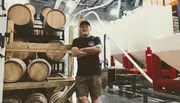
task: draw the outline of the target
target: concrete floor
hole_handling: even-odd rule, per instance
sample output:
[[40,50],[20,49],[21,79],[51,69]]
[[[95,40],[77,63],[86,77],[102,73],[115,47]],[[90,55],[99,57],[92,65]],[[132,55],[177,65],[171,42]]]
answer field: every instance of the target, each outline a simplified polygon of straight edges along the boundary
[[[102,91],[102,95],[99,97],[100,103],[143,103],[143,98],[141,94],[137,95],[137,97],[131,98],[126,97],[126,96],[124,93],[121,97],[119,94],[119,88],[117,86],[113,86],[112,92],[106,92],[103,88]],[[158,99],[152,98],[149,97],[148,99],[148,103],[180,103],[178,102],[172,102],[172,101],[170,102]],[[77,103],[76,101],[76,97],[74,94],[73,96],[73,103]],[[89,99],[90,101],[90,98]]]

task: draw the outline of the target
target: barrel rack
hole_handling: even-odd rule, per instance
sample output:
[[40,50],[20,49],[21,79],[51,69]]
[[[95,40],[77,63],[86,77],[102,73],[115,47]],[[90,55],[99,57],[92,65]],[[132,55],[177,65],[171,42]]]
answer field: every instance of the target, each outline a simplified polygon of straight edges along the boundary
[[[45,88],[50,88],[54,87],[57,88],[53,91],[56,92],[60,91],[62,87],[67,86],[69,86],[68,90],[64,92],[64,93],[61,98],[60,97],[57,101],[57,103],[65,103],[66,100],[71,96],[74,91],[75,83],[74,84],[75,79],[73,77],[72,79],[73,67],[73,58],[71,55],[71,45],[69,45],[59,46],[58,44],[42,43],[17,43],[13,42],[14,29],[14,25],[13,21],[9,20],[8,21],[7,28],[7,32],[10,33],[8,40],[8,42],[6,42],[6,52],[9,52],[5,55],[10,56],[11,56],[11,52],[15,51],[19,51],[36,52],[50,52],[63,53],[61,52],[67,53],[69,54],[68,61],[68,77],[63,78],[59,77],[48,77],[45,81],[39,82],[22,82],[8,83],[4,83],[4,85],[3,89],[6,90],[17,90],[26,89]],[[73,34],[74,28],[75,27],[71,26],[69,28],[69,44],[72,44],[73,38]]]

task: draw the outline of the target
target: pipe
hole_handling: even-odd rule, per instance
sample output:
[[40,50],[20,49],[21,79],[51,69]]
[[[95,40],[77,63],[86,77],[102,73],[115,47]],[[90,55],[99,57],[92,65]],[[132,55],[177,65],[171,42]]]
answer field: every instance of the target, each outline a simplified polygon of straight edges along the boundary
[[70,22],[74,19],[75,19],[76,16],[81,13],[87,11],[100,8],[104,6],[105,6],[115,0],[109,0],[109,1],[101,5],[94,7],[82,10],[75,14],[73,18],[65,25],[65,29],[67,25],[68,26]]
[[106,58],[106,34],[104,34],[104,69],[106,69],[106,63],[107,65]]
[[[143,68],[140,68],[137,64],[125,51],[117,42],[111,35],[108,35],[115,43],[120,49],[124,54],[131,62],[141,73],[151,84],[153,82],[151,78],[141,69]],[[88,13],[85,15],[85,17],[91,14],[95,14],[95,15],[99,21],[101,25],[105,28],[105,27],[101,20],[96,12],[92,11]],[[105,31],[107,30],[109,29],[105,29]],[[110,34],[110,33],[109,32],[109,34]]]
[[2,10],[6,10],[5,5],[5,0],[2,0]]
[[[87,14],[86,13],[84,17],[89,16],[87,15],[93,14],[95,15],[102,26],[104,26],[104,24],[102,22],[97,13],[93,11],[88,12]],[[105,45],[103,43],[105,42],[103,40],[102,45]],[[102,38],[104,38],[103,34],[101,37]],[[103,60],[106,61],[106,60],[107,59]],[[107,34],[106,37],[107,39]],[[102,27],[104,28],[106,27]],[[106,34],[106,33],[105,32],[105,34]],[[105,53],[105,55],[106,55],[106,54]]]
[[140,0],[136,0],[134,6],[137,7],[138,7]]
[[119,18],[119,14],[121,5],[121,0],[118,0],[118,4],[117,9],[118,13],[117,14],[117,18]]
[[91,14],[94,14],[97,18],[101,25],[105,28],[104,25],[98,15],[95,11],[91,11],[84,15],[84,17],[85,17]]

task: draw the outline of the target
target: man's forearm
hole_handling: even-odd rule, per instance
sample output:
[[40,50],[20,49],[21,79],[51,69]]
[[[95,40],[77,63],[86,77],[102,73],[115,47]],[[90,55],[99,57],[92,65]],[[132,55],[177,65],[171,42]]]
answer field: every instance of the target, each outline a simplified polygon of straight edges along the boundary
[[72,55],[76,57],[80,57],[87,56],[89,54],[87,52],[83,52],[83,51],[77,48],[73,48],[72,51]]
[[96,54],[101,52],[102,51],[102,47],[98,45],[96,46],[83,48],[79,50],[83,50],[81,51],[85,52],[92,54]]
[[87,47],[79,49],[80,48],[74,47],[72,49],[72,55],[76,57],[82,57],[90,55],[95,55],[101,52],[102,50],[102,49],[101,45],[97,45],[92,47]]

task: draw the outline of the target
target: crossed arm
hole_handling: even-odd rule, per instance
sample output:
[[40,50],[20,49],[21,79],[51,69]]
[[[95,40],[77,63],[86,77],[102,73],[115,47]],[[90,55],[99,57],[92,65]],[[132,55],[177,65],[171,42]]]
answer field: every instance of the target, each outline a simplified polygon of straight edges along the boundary
[[90,55],[94,55],[100,53],[102,51],[102,47],[99,43],[98,45],[91,47],[87,47],[79,49],[80,48],[74,47],[72,49],[72,55],[76,57],[82,57]]

